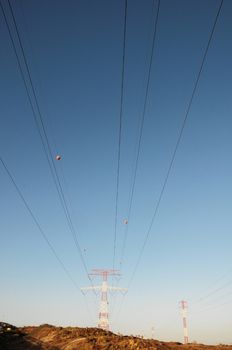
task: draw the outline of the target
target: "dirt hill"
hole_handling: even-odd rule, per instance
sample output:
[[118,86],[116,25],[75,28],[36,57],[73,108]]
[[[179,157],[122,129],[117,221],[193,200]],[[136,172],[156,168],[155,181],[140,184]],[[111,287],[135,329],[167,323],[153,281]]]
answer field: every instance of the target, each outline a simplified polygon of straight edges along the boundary
[[44,343],[38,339],[35,338],[26,333],[19,329],[9,324],[0,322],[0,350],[57,350],[59,349],[51,345]]
[[180,343],[166,342],[162,342],[155,340],[149,340],[138,338],[139,337],[117,335],[111,332],[107,332],[97,328],[57,327],[49,325],[42,325],[38,327],[24,327],[20,329],[5,323],[0,323],[0,349],[3,350],[99,350],[140,350],[144,349],[157,350],[232,350],[232,346],[223,345],[217,346],[208,346],[200,344],[192,344],[184,345]]

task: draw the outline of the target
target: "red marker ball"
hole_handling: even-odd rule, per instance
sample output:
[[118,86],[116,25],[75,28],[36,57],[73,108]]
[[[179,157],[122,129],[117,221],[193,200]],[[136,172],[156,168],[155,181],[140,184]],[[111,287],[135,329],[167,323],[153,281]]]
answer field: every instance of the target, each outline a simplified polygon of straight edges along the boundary
[[57,155],[56,158],[56,160],[61,160],[61,156],[59,155]]

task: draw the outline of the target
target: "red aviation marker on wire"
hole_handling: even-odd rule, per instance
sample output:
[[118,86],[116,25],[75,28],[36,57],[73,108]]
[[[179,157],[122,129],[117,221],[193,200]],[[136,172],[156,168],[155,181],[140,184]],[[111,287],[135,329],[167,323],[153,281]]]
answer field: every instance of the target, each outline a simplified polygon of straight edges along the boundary
[[56,160],[61,160],[61,156],[60,155],[56,155]]

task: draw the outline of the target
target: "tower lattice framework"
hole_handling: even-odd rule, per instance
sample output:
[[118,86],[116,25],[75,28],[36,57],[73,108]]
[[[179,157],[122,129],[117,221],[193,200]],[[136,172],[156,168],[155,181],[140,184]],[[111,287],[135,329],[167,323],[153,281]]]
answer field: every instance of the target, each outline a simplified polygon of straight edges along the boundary
[[120,274],[118,270],[108,269],[94,269],[93,268],[92,273],[88,274],[91,276],[101,276],[102,278],[102,283],[101,285],[85,287],[81,288],[82,291],[96,291],[100,292],[100,299],[99,316],[98,327],[105,330],[109,330],[109,312],[108,307],[109,303],[108,298],[108,292],[111,291],[115,291],[126,292],[127,290],[128,289],[108,285],[108,277],[111,276],[120,276]]
[[188,344],[189,340],[188,334],[187,319],[187,301],[183,300],[179,303],[181,309],[182,317],[183,326],[184,338],[184,344]]

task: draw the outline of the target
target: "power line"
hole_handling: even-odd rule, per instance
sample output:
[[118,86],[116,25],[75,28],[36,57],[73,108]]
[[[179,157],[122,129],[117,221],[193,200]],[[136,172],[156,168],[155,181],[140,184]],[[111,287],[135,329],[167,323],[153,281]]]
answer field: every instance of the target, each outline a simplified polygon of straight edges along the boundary
[[[1,156],[0,157],[0,161],[6,173],[13,185],[20,198],[27,210],[32,219],[39,231],[44,241],[45,241],[53,255],[68,278],[74,286],[81,293],[81,289],[77,283],[73,278],[71,274],[64,264],[60,257],[59,256],[51,242],[49,240],[47,236],[41,226],[39,222],[25,198],[23,194],[6,164]],[[86,299],[84,298],[85,304],[88,312],[91,318],[92,318]]]
[[[203,312],[213,310],[220,307],[228,304],[232,304],[232,299],[225,298],[232,295],[232,291],[231,289],[228,293],[221,295],[220,295],[215,299],[211,300],[210,303],[202,304],[198,305],[200,306],[200,309],[196,309],[195,304],[194,305],[194,309],[192,308],[191,314],[196,315]],[[220,290],[226,288],[226,286],[222,287],[224,288],[220,288]],[[217,300],[218,301],[224,302],[218,304]],[[216,291],[216,292],[219,291],[219,289]],[[232,283],[228,283],[228,285],[230,284]],[[212,295],[214,294],[213,292]]]
[[[72,233],[74,233],[73,237],[76,244],[79,250],[80,250],[80,246],[75,237],[74,229],[70,215],[67,205],[63,190],[60,181],[56,168],[54,161],[50,144],[43,119],[40,107],[38,101],[31,75],[28,63],[26,57],[21,38],[19,32],[18,28],[14,14],[13,9],[11,5],[10,0],[7,0],[9,5],[14,24],[19,42],[23,57],[27,73],[29,78],[30,84],[38,113],[40,122],[41,124],[46,143],[48,151],[48,155],[50,156],[51,161],[60,192],[62,199],[67,215],[68,221],[69,221]],[[39,128],[39,124],[37,123],[36,122],[37,128]]]
[[201,297],[195,301],[196,302],[192,304],[198,303],[202,303],[200,302],[204,301],[213,295],[222,290],[226,288],[232,284],[232,280],[230,280],[230,281],[219,287],[213,290],[207,294]]
[[[192,104],[198,85],[207,55],[213,36],[223,3],[224,0],[221,0],[218,10],[216,14],[210,34],[203,56],[193,89],[186,111],[184,118],[177,140],[173,153],[166,175],[161,189],[160,194],[156,203],[154,213],[151,220],[149,227],[147,231],[136,262],[135,267],[132,273],[132,275],[129,281],[127,289],[129,290],[136,273],[139,265],[146,245],[155,219],[156,218],[161,201],[167,184],[172,168],[176,155],[183,133],[187,120]],[[121,304],[118,314],[119,315],[121,311],[125,297],[124,297]]]
[[155,209],[149,227],[147,231],[137,260],[129,284],[128,289],[131,284],[133,280],[137,270],[143,254],[146,245],[155,219],[157,215],[160,204],[166,187],[173,165],[176,155],[178,149],[182,138],[183,133],[192,104],[198,85],[206,58],[212,39],[222,6],[224,0],[221,0],[210,34],[204,53],[201,63],[200,68],[198,72],[194,86],[187,108],[177,140],[167,172],[157,201],[155,205]]
[[211,301],[207,303],[207,302],[200,305],[202,307],[209,307],[213,305],[215,305],[216,302],[220,301],[225,300],[225,298],[232,295],[232,291],[230,288],[229,292],[226,293],[218,296],[217,297],[210,300]]
[[[141,143],[143,132],[144,123],[147,107],[148,94],[149,90],[151,75],[152,65],[154,54],[154,49],[156,40],[157,32],[157,27],[159,15],[160,7],[160,0],[158,0],[157,5],[157,9],[155,18],[154,33],[153,31],[152,44],[149,65],[147,81],[144,101],[140,127],[139,138],[137,151],[136,158],[134,175],[132,181],[131,193],[129,201],[129,206],[127,218],[128,223],[127,224],[125,228],[124,239],[123,241],[122,252],[120,260],[120,266],[121,268],[124,258],[127,238],[128,236],[128,230],[130,222],[130,219],[133,201],[134,195],[135,186],[137,175],[138,166],[141,148]],[[155,0],[153,0],[153,6],[154,8],[154,4]]]
[[41,226],[39,222],[28,203],[25,198],[22,192],[16,182],[14,178],[3,159],[0,156],[0,161],[5,170],[6,173],[10,179],[16,190],[20,198],[24,204],[24,205],[32,218],[40,233],[43,238],[49,247],[56,259],[59,263],[65,273],[77,289],[80,291],[80,287],[78,285],[74,280],[62,261],[59,257],[55,249],[52,244],[47,237]]
[[[2,4],[1,0],[0,0],[0,4],[4,18],[10,38],[14,52],[15,53],[19,69],[26,91],[32,111],[36,126],[38,132],[42,143],[44,152],[49,165],[53,181],[55,185],[61,205],[65,215],[69,229],[72,235],[75,245],[77,249],[83,266],[89,280],[92,282],[88,274],[88,269],[84,258],[81,249],[79,242],[77,238],[77,234],[73,224],[64,193],[54,161],[50,144],[38,100],[37,96],[32,79],[29,66],[27,61],[25,52],[20,35],[17,24],[13,9],[11,5],[10,0],[7,0],[13,21],[17,36],[23,59],[30,85],[33,97],[35,102],[36,110],[35,110],[34,106],[27,83],[21,63],[13,37],[7,17]],[[42,127],[42,133],[40,127]]]
[[[150,55],[146,86],[144,102],[139,131],[139,138],[136,156],[134,175],[133,175],[129,201],[129,207],[127,216],[123,242],[121,255],[120,260],[120,269],[121,271],[124,260],[126,245],[128,234],[128,230],[130,222],[131,213],[134,195],[135,186],[137,175],[138,166],[140,153],[144,122],[147,108],[147,103],[150,83],[151,77],[152,66],[154,55],[154,50],[156,41],[157,33],[157,26],[159,17],[160,7],[160,0],[157,0],[157,8],[155,17],[154,22],[154,28],[152,36],[151,52]],[[119,309],[120,309],[124,301],[125,295],[123,295]],[[155,0],[153,0],[153,4],[152,8],[155,8]]]
[[199,311],[198,313],[206,312],[209,311],[220,308],[227,305],[231,305],[232,303],[232,299],[230,299],[228,300],[223,303],[218,304],[213,306],[211,304],[211,307],[208,307]]
[[115,265],[116,245],[117,232],[118,210],[118,205],[119,187],[120,167],[121,149],[122,127],[123,102],[124,94],[124,85],[125,59],[126,43],[126,39],[127,17],[127,0],[125,0],[124,17],[123,41],[122,65],[121,76],[121,88],[120,103],[119,124],[118,146],[117,168],[116,183],[116,195],[115,212],[114,233],[113,254],[113,270]]
[[[128,228],[130,223],[130,219],[134,194],[136,180],[140,153],[144,122],[146,113],[148,96],[149,89],[150,83],[152,66],[154,55],[154,50],[156,41],[157,33],[157,26],[159,17],[160,9],[160,0],[157,0],[157,8],[155,17],[154,22],[154,29],[152,37],[152,41],[150,57],[149,64],[145,94],[144,102],[143,107],[139,132],[139,138],[137,151],[136,155],[135,168],[134,175],[132,179],[132,184],[130,194],[129,202],[129,206],[127,218],[127,222],[125,230],[121,256],[120,259],[120,270],[122,269],[122,265],[124,261],[125,250],[128,233]],[[118,314],[115,318],[120,314],[121,310],[126,294],[124,294],[120,305]],[[153,9],[155,4],[155,0],[153,0]]]
[[[220,277],[217,279],[212,283],[211,284],[208,288],[204,288],[203,292],[205,291],[207,293],[208,290],[208,294],[204,294],[202,293],[203,294],[201,297],[201,295],[197,298],[190,299],[191,305],[195,304],[199,302],[203,299],[209,294],[215,290],[213,289],[212,291],[212,287],[216,285],[221,281],[224,279],[225,279],[226,276],[231,273],[231,269],[225,273]],[[219,290],[221,289],[219,286]],[[225,286],[224,287],[225,289]]]

